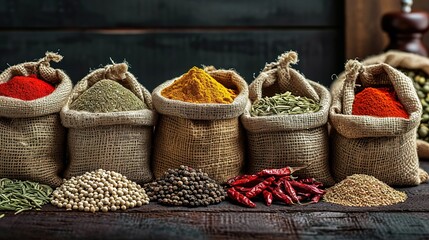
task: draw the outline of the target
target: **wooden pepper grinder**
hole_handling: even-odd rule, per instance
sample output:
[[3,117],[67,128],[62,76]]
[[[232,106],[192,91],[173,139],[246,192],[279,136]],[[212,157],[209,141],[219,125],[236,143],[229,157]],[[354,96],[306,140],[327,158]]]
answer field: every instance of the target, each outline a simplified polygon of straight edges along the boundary
[[382,18],[382,29],[388,33],[390,40],[389,44],[385,50],[395,49],[407,52],[415,53],[424,56],[429,56],[426,48],[422,42],[422,36],[429,28],[429,15],[425,12],[418,11],[414,12],[411,12],[412,0],[402,0],[402,12],[394,12],[385,14]]

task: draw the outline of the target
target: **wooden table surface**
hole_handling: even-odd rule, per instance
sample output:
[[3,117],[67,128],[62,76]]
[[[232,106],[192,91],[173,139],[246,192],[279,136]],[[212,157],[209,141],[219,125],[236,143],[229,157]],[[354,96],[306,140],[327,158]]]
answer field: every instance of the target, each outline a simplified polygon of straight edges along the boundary
[[[7,215],[0,220],[0,239],[360,239],[364,238],[375,239],[429,239],[429,184],[425,183],[419,186],[399,189],[407,192],[409,199],[404,203],[385,207],[367,208],[345,207],[323,202],[306,206],[291,206],[275,205],[268,207],[261,202],[257,202],[257,207],[253,209],[241,207],[227,202],[205,208],[166,207],[154,203],[125,211],[91,213],[71,211],[56,208],[51,205],[46,205],[41,211],[30,211],[15,215],[9,212],[1,212]],[[429,162],[421,162],[423,168],[429,171]]]

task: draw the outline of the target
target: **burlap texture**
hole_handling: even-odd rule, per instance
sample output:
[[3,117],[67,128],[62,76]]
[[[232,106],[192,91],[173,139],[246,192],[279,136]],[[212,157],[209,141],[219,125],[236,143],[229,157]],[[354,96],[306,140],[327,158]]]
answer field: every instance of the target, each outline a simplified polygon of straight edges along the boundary
[[[128,66],[124,63],[110,65],[93,71],[80,81],[77,84],[73,89],[71,94],[61,111],[61,118],[63,125],[69,129],[68,140],[69,163],[66,170],[65,177],[68,178],[101,168],[105,170],[109,170],[118,172],[124,175],[129,179],[141,183],[148,182],[153,178],[150,169],[151,141],[153,129],[156,121],[156,113],[153,108],[150,92],[147,91],[128,70]],[[94,113],[83,111],[76,111],[69,108],[70,104],[75,100],[86,90],[99,81],[104,79],[108,79],[116,81],[132,91],[138,97],[145,102],[149,109],[134,111],[113,112],[105,113]]]
[[72,89],[72,83],[68,76],[61,70],[50,67],[50,61],[59,62],[63,57],[52,52],[47,52],[45,57],[36,62],[27,62],[10,67],[0,74],[0,83],[4,83],[10,80],[14,76],[25,76],[36,74],[40,78],[54,85],[56,89],[50,95],[30,101],[26,101],[18,99],[0,96],[0,177],[34,181],[55,187],[62,183],[61,175],[64,168],[65,161],[64,157],[66,136],[66,132],[60,123],[59,111],[66,101]]
[[[367,65],[375,64],[380,63],[385,63],[393,67],[398,68],[404,68],[412,70],[421,70],[427,74],[429,74],[429,58],[420,56],[415,54],[400,51],[390,50],[388,52],[373,56],[369,57],[362,62],[362,64]],[[429,143],[425,141],[417,139],[417,150],[419,158],[424,159],[429,159]],[[343,71],[339,76],[331,85],[331,91],[337,91],[341,90],[343,84],[345,79],[345,74]]]
[[279,56],[278,61],[267,65],[256,79],[249,85],[249,95],[252,103],[260,98],[288,91],[297,96],[304,96],[320,102],[321,108],[318,112],[292,115],[276,115],[251,117],[250,112],[250,101],[241,119],[243,125],[247,131],[248,142],[249,166],[250,173],[254,173],[266,168],[282,168],[288,166],[308,166],[293,175],[301,177],[313,177],[328,186],[335,183],[329,171],[329,152],[327,124],[329,107],[331,103],[331,99],[329,91],[321,85],[305,78],[302,74],[291,68],[289,64],[297,62],[297,53],[290,51]]
[[[390,185],[417,185],[427,180],[427,173],[423,173],[419,168],[419,163],[416,148],[416,129],[420,121],[421,105],[410,79],[399,71],[384,63],[375,64],[366,66],[355,60],[350,60],[346,65],[344,83],[342,89],[332,89],[333,102],[330,111],[330,121],[333,128],[331,134],[332,172],[336,181],[340,181],[351,174],[366,174],[371,175]],[[357,83],[365,87],[373,87],[389,85],[394,88],[399,100],[410,115],[409,119],[390,117],[384,118],[380,117],[352,115],[352,107],[355,95],[355,87]]]
[[238,118],[244,111],[248,98],[248,88],[246,82],[233,70],[218,70],[209,67],[205,69],[211,76],[224,85],[230,88],[235,88],[240,92],[231,104],[218,104],[214,103],[200,104],[168,99],[160,95],[163,89],[173,83],[175,79],[166,82],[157,87],[152,93],[155,109],[162,114],[156,127],[152,167],[155,177],[159,177],[170,168],[177,168],[181,165],[186,165],[197,169],[201,169],[218,182],[223,182],[232,177],[240,174],[244,163],[245,153],[243,130]]

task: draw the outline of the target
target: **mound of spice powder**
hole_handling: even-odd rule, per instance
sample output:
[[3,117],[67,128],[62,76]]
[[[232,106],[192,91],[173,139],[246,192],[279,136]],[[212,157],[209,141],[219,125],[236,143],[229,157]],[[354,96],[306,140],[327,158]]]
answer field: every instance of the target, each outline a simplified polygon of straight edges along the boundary
[[75,101],[70,104],[70,109],[80,111],[84,111],[96,113],[117,112],[124,111],[128,111],[141,110],[147,108],[146,104],[140,99],[131,91],[115,81],[105,79],[96,83],[81,94]]
[[161,91],[162,95],[167,98],[177,100],[194,103],[216,103],[227,104],[232,103],[237,95],[237,93],[232,89],[227,88],[212,77],[206,72],[204,70],[197,67],[194,67],[187,72],[187,73],[183,75],[172,84]]
[[404,202],[407,198],[406,193],[395,190],[375,177],[363,174],[355,174],[348,177],[327,190],[324,196],[324,201],[346,206],[365,207],[386,206]]
[[389,88],[375,88],[369,87],[356,94],[353,104],[352,111],[352,115],[366,115],[380,117],[396,117],[409,118],[409,115],[400,102],[395,93],[393,89]]
[[4,96],[28,101],[33,100],[44,97],[52,93],[55,89],[55,87],[46,82],[42,80],[37,78],[35,74],[27,76],[15,76],[7,82],[0,84],[0,96]]

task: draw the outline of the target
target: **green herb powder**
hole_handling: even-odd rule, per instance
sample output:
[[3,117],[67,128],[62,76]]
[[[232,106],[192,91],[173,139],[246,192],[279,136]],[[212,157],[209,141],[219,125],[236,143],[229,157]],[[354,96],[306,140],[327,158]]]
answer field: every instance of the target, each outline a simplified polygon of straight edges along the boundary
[[120,84],[114,81],[105,79],[98,82],[85,91],[70,105],[70,109],[80,111],[84,111],[96,113],[118,112],[125,111],[130,111],[141,110],[147,108],[146,104],[140,99],[131,91]]

